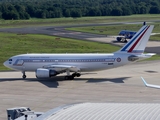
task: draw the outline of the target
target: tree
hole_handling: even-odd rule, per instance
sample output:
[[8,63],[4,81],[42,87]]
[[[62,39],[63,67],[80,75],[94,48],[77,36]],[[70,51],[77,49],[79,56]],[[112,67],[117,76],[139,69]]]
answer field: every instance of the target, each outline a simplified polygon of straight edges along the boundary
[[75,8],[71,10],[71,17],[76,17],[74,18],[78,17],[81,17],[82,15],[81,10],[77,9],[75,9]]
[[6,11],[8,12],[4,12],[2,15],[2,17],[6,20],[18,20],[19,18],[19,14],[17,12],[11,11]]
[[120,16],[124,13],[123,12],[121,8],[114,8],[111,13],[111,15],[116,16]]
[[50,18],[67,17],[71,17],[92,16],[107,16],[111,15],[116,16],[126,15],[137,14],[144,14],[148,13],[153,14],[159,14],[160,12],[160,5],[159,0],[108,0],[77,0],[79,1],[73,0],[32,0],[34,1],[28,0],[0,0],[0,12],[2,12],[2,18],[5,17],[5,19],[13,19],[10,17],[13,17],[17,19],[29,19],[30,17],[43,18]]
[[101,16],[102,15],[101,11],[97,8],[92,8],[89,10],[89,14],[87,15],[92,16]]
[[160,8],[156,6],[152,6],[150,9],[149,13],[152,14],[159,14],[160,12]]
[[147,8],[145,6],[141,6],[140,9],[140,14],[146,14],[147,12]]
[[124,12],[121,14],[125,16],[126,15],[131,15],[132,13],[130,8],[128,7],[123,7],[122,10]]
[[69,9],[65,9],[63,16],[66,17],[71,17],[71,13]]
[[2,12],[0,12],[0,19],[2,19]]
[[26,6],[26,12],[32,17],[36,17],[35,13],[37,13],[35,11],[37,10],[33,7],[34,6],[30,4]]
[[46,13],[44,10],[41,14],[41,18],[43,18],[43,19],[47,18]]
[[25,7],[22,5],[17,4],[14,6],[15,8],[18,12],[25,12]]
[[55,18],[59,18],[62,17],[62,12],[60,8],[56,8],[58,9],[55,9],[54,14],[55,14]]
[[30,19],[30,15],[26,12],[24,14],[25,19]]

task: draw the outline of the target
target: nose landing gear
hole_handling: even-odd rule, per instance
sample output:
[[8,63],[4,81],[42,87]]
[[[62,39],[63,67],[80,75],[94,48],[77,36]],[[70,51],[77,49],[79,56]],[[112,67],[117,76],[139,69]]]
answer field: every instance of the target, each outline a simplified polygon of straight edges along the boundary
[[26,77],[25,71],[22,71],[23,74],[22,77],[24,80]]

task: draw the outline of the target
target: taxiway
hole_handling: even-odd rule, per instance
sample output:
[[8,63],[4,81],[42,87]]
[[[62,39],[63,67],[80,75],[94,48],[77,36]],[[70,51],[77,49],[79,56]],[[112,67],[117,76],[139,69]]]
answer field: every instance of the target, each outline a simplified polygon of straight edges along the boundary
[[148,61],[144,62],[139,62],[125,66],[108,70],[98,72],[90,73],[85,73],[79,78],[74,78],[76,79],[71,81],[69,80],[63,80],[63,75],[55,77],[51,79],[39,79],[39,80],[35,78],[35,72],[30,72],[26,73],[28,78],[24,80],[20,77],[22,76],[21,72],[11,71],[13,72],[0,72],[0,101],[1,99],[0,108],[0,119],[3,120],[7,119],[6,114],[6,109],[19,106],[25,106],[29,107],[33,110],[38,111],[45,112],[49,110],[62,105],[74,103],[89,102],[125,103],[160,103],[160,89],[149,88],[145,87],[140,77],[143,76],[148,83],[156,84],[160,85],[160,80],[159,82],[160,75],[160,71],[159,67],[160,61]]

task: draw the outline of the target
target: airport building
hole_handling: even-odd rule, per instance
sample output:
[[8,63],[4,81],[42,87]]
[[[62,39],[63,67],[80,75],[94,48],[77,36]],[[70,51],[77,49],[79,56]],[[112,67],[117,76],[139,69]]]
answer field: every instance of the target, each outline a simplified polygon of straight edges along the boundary
[[[22,110],[16,110],[16,107],[15,110],[18,111],[22,111],[24,112],[18,113],[11,111],[15,109],[8,109],[8,120],[54,120],[160,120],[160,104],[154,103],[77,103],[79,104],[75,104],[67,105],[52,109],[45,113],[35,112],[29,110],[31,109],[27,108],[25,112],[25,110],[23,111],[23,107],[21,108]],[[14,119],[15,115],[13,114],[20,115],[22,116],[15,116],[18,117]]]

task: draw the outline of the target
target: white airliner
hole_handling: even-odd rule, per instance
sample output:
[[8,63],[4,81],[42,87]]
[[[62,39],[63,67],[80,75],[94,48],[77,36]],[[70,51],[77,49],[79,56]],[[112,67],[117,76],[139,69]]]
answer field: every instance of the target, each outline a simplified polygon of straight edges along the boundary
[[[81,72],[87,72],[104,70],[113,68],[125,65],[129,63],[132,63],[136,61],[148,58],[155,54],[151,53],[143,54],[144,51],[149,38],[154,26],[152,25],[145,25],[136,33],[128,43],[123,46],[120,50],[110,54],[58,54],[24,54],[13,56],[3,63],[7,67],[15,70],[22,71],[24,80],[26,77],[25,71],[35,71],[37,79],[38,78],[49,78],[65,72],[67,73],[67,76],[65,76],[65,79],[74,79],[74,77],[79,77],[81,74]],[[69,74],[72,72],[74,74]]]
[[143,77],[141,77],[142,80],[146,87],[156,88],[160,89],[160,85],[157,85],[149,84],[145,81]]

